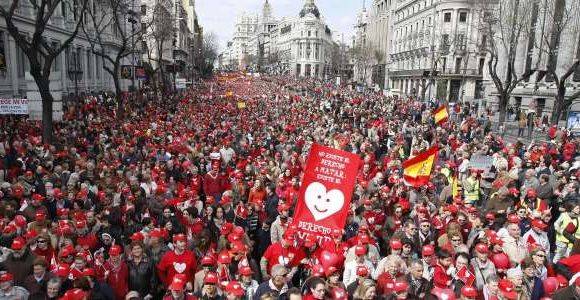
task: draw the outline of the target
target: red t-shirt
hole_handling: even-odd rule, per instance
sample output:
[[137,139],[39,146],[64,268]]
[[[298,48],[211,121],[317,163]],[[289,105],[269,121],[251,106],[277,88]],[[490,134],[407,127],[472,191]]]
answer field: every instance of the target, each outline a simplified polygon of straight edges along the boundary
[[268,272],[270,272],[272,267],[277,264],[281,264],[285,266],[294,266],[298,265],[297,260],[299,253],[298,249],[292,246],[288,246],[287,248],[283,248],[280,241],[269,246],[265,252],[263,256],[267,260],[268,264]]
[[197,267],[196,260],[194,254],[189,250],[185,250],[182,254],[178,255],[173,251],[166,252],[157,266],[158,273],[160,280],[168,286],[172,281],[174,275],[179,274],[185,274],[187,278],[187,282],[193,282],[194,275]]

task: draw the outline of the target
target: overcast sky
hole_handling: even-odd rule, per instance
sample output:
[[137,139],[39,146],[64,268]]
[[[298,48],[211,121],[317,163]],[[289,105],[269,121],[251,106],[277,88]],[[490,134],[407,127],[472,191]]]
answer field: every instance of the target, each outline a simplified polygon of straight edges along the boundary
[[[204,27],[204,33],[210,32],[214,32],[219,39],[220,51],[225,47],[226,42],[231,39],[237,17],[243,12],[252,13],[261,13],[261,9],[265,0],[195,0],[196,10],[201,26]],[[328,26],[335,32],[344,33],[346,41],[353,34],[356,15],[362,8],[362,0],[316,0],[315,2],[325,19]],[[269,0],[272,7],[274,16],[278,18],[286,16],[297,16],[303,5],[305,0]],[[367,0],[367,10],[368,4],[372,0]]]

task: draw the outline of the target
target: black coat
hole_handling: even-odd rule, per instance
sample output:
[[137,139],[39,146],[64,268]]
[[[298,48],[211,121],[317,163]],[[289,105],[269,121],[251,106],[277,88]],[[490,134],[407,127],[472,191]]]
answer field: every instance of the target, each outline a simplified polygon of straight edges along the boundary
[[152,261],[148,258],[144,257],[141,262],[137,264],[132,260],[128,260],[128,284],[129,290],[139,292],[143,297],[149,294],[153,294],[153,290],[157,285],[157,279],[155,271],[155,267]]
[[425,298],[426,295],[430,294],[432,287],[431,283],[424,278],[422,277],[416,282],[418,283],[413,283],[412,279],[410,274],[407,274],[404,279],[409,283],[409,287],[408,292],[410,298],[413,299],[421,299]]

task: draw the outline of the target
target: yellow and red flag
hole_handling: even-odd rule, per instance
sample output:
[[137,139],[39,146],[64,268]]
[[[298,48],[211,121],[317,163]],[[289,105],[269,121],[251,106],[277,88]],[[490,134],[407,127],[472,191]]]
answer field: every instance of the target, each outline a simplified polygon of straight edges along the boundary
[[448,115],[449,117],[448,111],[446,106],[442,106],[438,108],[433,112],[433,114],[434,120],[436,125],[446,122],[448,119]]
[[402,167],[404,168],[403,177],[406,183],[411,186],[416,187],[420,187],[426,185],[429,181],[430,175],[438,156],[438,150],[437,146],[435,146],[403,162]]

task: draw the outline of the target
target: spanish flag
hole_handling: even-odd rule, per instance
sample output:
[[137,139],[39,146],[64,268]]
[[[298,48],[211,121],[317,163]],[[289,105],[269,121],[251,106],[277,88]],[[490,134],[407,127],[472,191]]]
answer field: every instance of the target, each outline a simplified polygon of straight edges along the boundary
[[452,189],[452,197],[454,198],[462,195],[459,192],[458,185],[458,181],[457,176],[453,176]]
[[403,177],[408,186],[418,187],[426,185],[429,181],[430,175],[434,164],[437,159],[438,155],[438,150],[437,146],[434,146],[424,152],[417,155],[403,162],[402,166],[404,169]]
[[433,112],[433,115],[435,123],[435,124],[440,125],[438,124],[443,123],[447,121],[449,116],[448,111],[446,106],[442,106],[438,108]]

